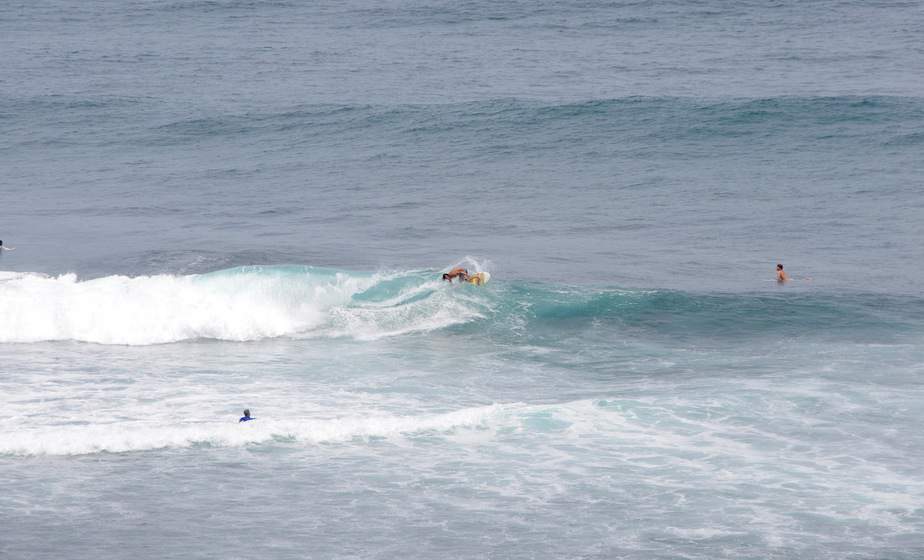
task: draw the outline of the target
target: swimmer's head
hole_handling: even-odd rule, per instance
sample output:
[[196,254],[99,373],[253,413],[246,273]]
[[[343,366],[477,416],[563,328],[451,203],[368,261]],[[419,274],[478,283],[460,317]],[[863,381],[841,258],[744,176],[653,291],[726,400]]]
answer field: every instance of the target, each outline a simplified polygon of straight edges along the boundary
[[[448,273],[443,273],[442,276],[442,280],[446,281],[450,281],[451,279]],[[2,244],[1,242],[0,244]]]
[[249,409],[246,409],[243,411],[244,417],[250,417],[250,411]]
[[777,270],[780,271],[784,268],[782,264],[777,264],[776,267]]

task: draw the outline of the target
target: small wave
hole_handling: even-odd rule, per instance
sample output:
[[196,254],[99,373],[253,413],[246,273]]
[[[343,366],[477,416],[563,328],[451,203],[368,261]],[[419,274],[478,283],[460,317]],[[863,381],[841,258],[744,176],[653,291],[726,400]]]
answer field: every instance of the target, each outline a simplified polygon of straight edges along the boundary
[[170,2],[147,9],[169,12],[200,12],[204,13],[221,12],[253,11],[277,8],[287,8],[292,7],[293,3],[277,0],[183,0],[174,2]]
[[735,138],[751,135],[759,136],[843,133],[838,127],[849,125],[869,127],[864,134],[892,134],[883,127],[910,127],[924,119],[924,105],[919,98],[891,96],[786,96],[762,98],[716,99],[629,96],[550,103],[511,98],[443,104],[349,105],[316,104],[291,106],[279,111],[264,112],[208,114],[151,127],[134,140],[143,144],[168,145],[231,137],[260,137],[273,138],[298,133],[300,147],[305,142],[355,142],[356,135],[387,138],[387,142],[450,138],[475,148],[484,145],[487,138],[492,148],[527,137],[533,141],[556,142],[578,130],[589,143],[630,133],[636,141],[648,136],[674,141],[692,138]]
[[516,315],[525,326],[527,332],[561,332],[606,327],[608,331],[628,336],[712,339],[727,341],[752,337],[794,337],[798,336],[829,337],[858,336],[867,341],[881,337],[889,338],[902,333],[920,333],[922,328],[920,317],[924,314],[924,302],[921,298],[872,294],[776,293],[726,294],[698,294],[667,290],[586,289],[571,287],[544,287],[528,285],[512,285],[504,295],[497,316]]

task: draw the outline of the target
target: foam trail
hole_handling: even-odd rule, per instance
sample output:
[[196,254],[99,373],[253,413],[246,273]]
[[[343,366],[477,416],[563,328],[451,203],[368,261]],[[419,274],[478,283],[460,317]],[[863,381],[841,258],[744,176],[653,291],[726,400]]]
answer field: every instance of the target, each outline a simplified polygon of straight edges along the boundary
[[275,440],[292,440],[311,444],[348,441],[358,438],[392,437],[432,431],[449,432],[461,428],[472,428],[483,426],[503,416],[513,405],[490,405],[463,409],[447,413],[422,416],[402,416],[381,414],[323,419],[309,419],[278,421],[266,418],[258,418],[251,423],[219,422],[175,424],[160,422],[133,422],[80,426],[76,425],[20,429],[0,437],[0,455],[32,456],[39,455],[80,455],[104,452],[115,453],[170,448],[185,448],[197,445],[234,446],[263,443]]

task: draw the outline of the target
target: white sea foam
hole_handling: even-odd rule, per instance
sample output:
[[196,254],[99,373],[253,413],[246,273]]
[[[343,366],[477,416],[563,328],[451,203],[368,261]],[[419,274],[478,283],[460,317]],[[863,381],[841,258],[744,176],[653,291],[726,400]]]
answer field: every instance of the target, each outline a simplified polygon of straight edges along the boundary
[[36,274],[0,273],[0,342],[17,343],[57,340],[72,340],[105,344],[146,345],[204,338],[237,341],[248,341],[281,336],[344,336],[365,339],[436,329],[478,317],[478,309],[435,282],[416,280],[387,299],[352,302],[353,297],[396,275],[359,275],[303,268],[297,269],[252,268],[189,276],[161,275],[136,277],[114,276],[82,281],[72,274],[50,277]]
[[34,428],[24,426],[0,436],[0,454],[23,456],[44,455],[78,455],[105,452],[113,453],[171,448],[183,448],[198,445],[223,446],[237,446],[287,440],[311,444],[349,441],[355,439],[384,438],[428,432],[450,432],[457,429],[483,426],[504,415],[507,410],[517,405],[491,405],[464,409],[442,414],[407,416],[380,413],[326,418],[307,418],[292,420],[276,420],[269,418],[259,418],[249,423],[239,424],[235,422],[173,423],[162,421],[140,421],[83,425],[45,426]]
[[[387,304],[369,304],[358,306],[342,306],[330,309],[330,320],[327,327],[307,333],[313,336],[347,336],[362,340],[370,340],[390,336],[395,336],[416,332],[424,332],[464,323],[482,316],[480,303],[444,286],[433,285],[413,288],[393,299]],[[427,291],[431,292],[427,298],[414,301],[410,298]]]

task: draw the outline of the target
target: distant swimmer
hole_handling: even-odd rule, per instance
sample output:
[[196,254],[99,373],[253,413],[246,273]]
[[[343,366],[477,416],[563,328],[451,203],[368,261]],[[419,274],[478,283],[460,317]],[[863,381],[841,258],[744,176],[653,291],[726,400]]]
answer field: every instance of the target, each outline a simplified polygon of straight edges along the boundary
[[442,274],[442,280],[447,281],[451,283],[454,278],[458,278],[462,281],[468,281],[469,275],[467,269],[460,267],[456,267],[449,271],[450,272]]
[[0,242],[0,251],[11,251],[16,249],[13,247],[7,247],[3,246],[3,243],[1,239]]
[[249,409],[245,409],[243,412],[244,416],[239,419],[239,423],[253,420],[256,418],[251,417]]
[[788,282],[790,279],[789,275],[785,272],[782,264],[777,264],[776,269],[776,279],[778,283],[782,284]]

